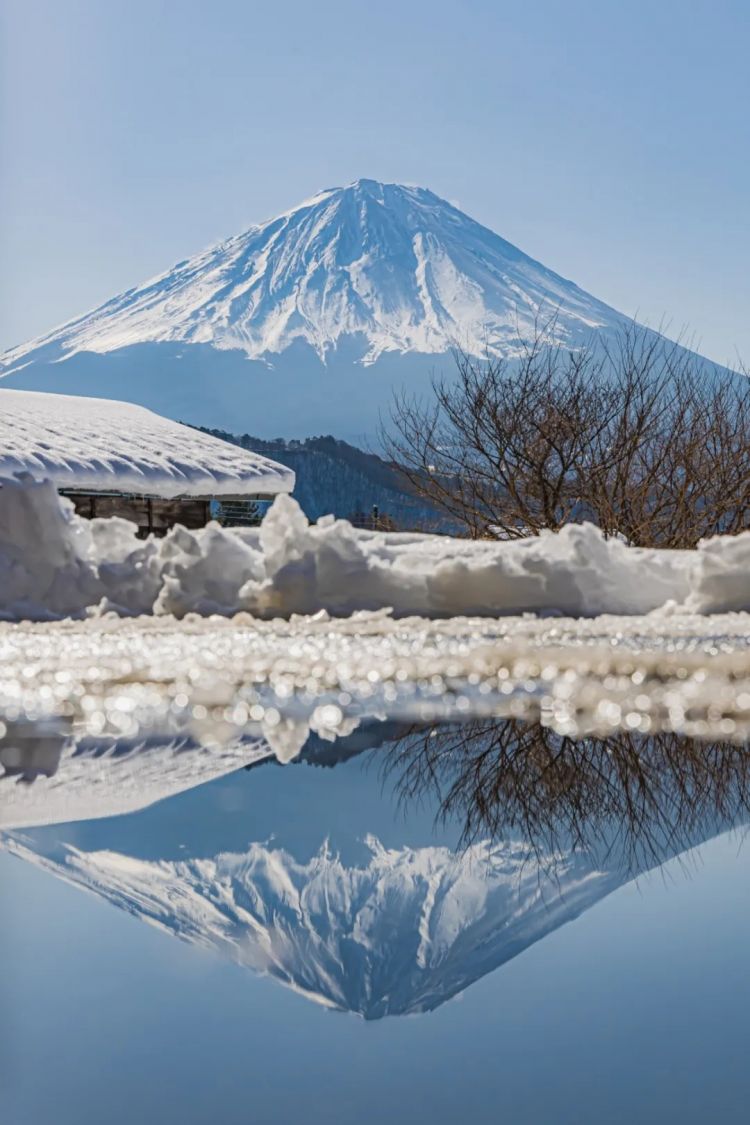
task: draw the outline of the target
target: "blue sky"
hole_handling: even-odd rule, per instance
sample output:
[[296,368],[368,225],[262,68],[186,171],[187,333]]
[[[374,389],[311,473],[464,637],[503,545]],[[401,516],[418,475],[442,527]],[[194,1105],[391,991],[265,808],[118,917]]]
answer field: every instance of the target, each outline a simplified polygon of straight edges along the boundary
[[343,0],[255,2],[251,0],[3,0],[1,44],[0,219],[3,265],[0,298],[0,348],[21,342],[87,309],[210,243],[288,207],[318,189],[362,176],[425,184],[533,255],[613,305],[652,323],[668,318],[675,332],[686,324],[712,359],[750,358],[748,181],[750,174],[750,5],[744,0],[629,0],[466,1],[462,4]]

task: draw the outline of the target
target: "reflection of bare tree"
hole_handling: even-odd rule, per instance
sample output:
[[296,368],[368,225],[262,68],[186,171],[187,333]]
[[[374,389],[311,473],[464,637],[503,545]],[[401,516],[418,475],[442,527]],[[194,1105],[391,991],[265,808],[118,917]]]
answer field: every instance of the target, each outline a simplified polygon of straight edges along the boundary
[[663,859],[750,815],[750,747],[728,743],[698,742],[673,734],[644,735],[619,732],[608,738],[569,739],[539,725],[525,725],[517,720],[485,720],[414,731],[391,748],[382,769],[394,781],[402,802],[438,797],[440,819],[459,818],[464,846],[476,840],[520,831],[538,853],[550,854],[562,847],[583,847],[621,856],[627,865],[634,867]]

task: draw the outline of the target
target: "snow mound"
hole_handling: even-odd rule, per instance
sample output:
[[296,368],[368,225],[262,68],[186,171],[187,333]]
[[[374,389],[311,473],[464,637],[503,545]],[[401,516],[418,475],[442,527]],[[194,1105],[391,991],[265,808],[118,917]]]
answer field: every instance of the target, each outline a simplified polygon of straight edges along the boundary
[[359,339],[365,364],[386,352],[440,354],[457,344],[474,353],[518,354],[518,335],[529,337],[540,311],[560,309],[554,331],[558,341],[575,345],[593,330],[621,325],[626,318],[532,258],[427,189],[361,179],[347,186],[325,190],[291,210],[181,262],[155,278],[116,297],[91,312],[0,358],[0,372],[7,374],[43,357],[46,363],[82,352],[106,354],[139,344],[172,343],[241,351],[251,358],[275,356],[300,341],[323,359],[347,337]]
[[48,478],[61,489],[133,492],[158,497],[245,495],[292,492],[295,474],[287,467],[127,402],[38,392],[3,389],[0,393],[0,477],[24,471],[37,478]]
[[633,548],[604,536],[592,524],[570,525],[559,532],[515,542],[473,541],[441,536],[363,531],[327,516],[311,526],[296,502],[286,494],[278,496],[259,529],[225,529],[214,523],[196,532],[177,527],[162,539],[136,540],[134,525],[122,519],[81,520],[49,481],[13,478],[0,481],[0,618],[41,620],[111,611],[119,614],[230,615],[243,611],[264,619],[324,611],[342,617],[358,610],[390,609],[398,616],[446,617],[456,615],[495,616],[527,612],[582,617],[604,614],[645,614],[656,610],[715,613],[750,609],[750,533],[710,540],[693,552]]

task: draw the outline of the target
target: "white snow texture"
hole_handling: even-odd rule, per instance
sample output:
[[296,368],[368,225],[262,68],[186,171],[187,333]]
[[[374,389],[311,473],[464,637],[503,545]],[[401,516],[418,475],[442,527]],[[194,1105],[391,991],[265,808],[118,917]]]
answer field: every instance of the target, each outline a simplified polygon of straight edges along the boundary
[[0,847],[102,897],[182,941],[220,952],[242,966],[268,976],[322,1006],[355,1012],[367,1019],[429,1011],[594,904],[628,878],[622,870],[598,870],[584,853],[536,856],[529,847],[512,841],[476,843],[457,855],[445,846],[386,848],[373,834],[364,839],[370,856],[362,865],[348,866],[325,844],[309,860],[301,861],[282,847],[253,842],[244,854],[226,853],[181,861],[142,858],[109,850],[86,851],[69,844],[51,848],[35,837],[1,835]]
[[475,354],[517,355],[519,336],[528,337],[539,315],[559,310],[553,334],[560,342],[574,344],[587,338],[592,329],[613,328],[626,322],[622,315],[530,257],[427,189],[362,179],[347,186],[324,190],[291,210],[181,262],[155,278],[116,297],[91,312],[0,357],[0,373],[9,374],[42,357],[48,362],[85,352],[107,354],[140,343],[204,344],[222,350],[238,350],[253,359],[276,356],[298,341],[310,346],[322,360],[347,336],[359,339],[365,364],[388,352],[434,354],[447,353],[456,343]]
[[295,473],[269,459],[180,424],[135,404],[96,398],[4,389],[0,391],[0,478],[23,471],[52,480],[59,489],[119,491],[159,497],[250,495],[289,492],[294,488]]
[[22,478],[0,479],[0,618],[7,620],[43,620],[111,611],[119,614],[230,615],[243,611],[266,619],[325,611],[341,617],[358,610],[392,609],[397,616],[501,615],[534,612],[578,617],[604,614],[644,614],[657,610],[711,613],[750,610],[750,533],[708,540],[693,551],[639,549],[605,537],[592,524],[570,525],[559,532],[515,542],[475,541],[439,536],[361,531],[346,521],[325,517],[311,526],[295,501],[285,494],[278,496],[259,529],[225,529],[215,523],[194,532],[177,526],[163,538],[135,539],[135,525],[118,518],[87,520],[75,516],[71,503],[57,494],[52,482]]

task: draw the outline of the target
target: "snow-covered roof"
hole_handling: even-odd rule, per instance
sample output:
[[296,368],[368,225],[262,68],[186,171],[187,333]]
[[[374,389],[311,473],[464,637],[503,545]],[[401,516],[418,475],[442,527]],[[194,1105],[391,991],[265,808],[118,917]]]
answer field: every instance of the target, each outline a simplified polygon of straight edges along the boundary
[[190,496],[234,496],[291,492],[295,482],[294,471],[269,459],[163,417],[143,407],[121,401],[0,388],[0,477],[26,471],[36,478],[47,477],[60,489],[128,492],[167,498]]

